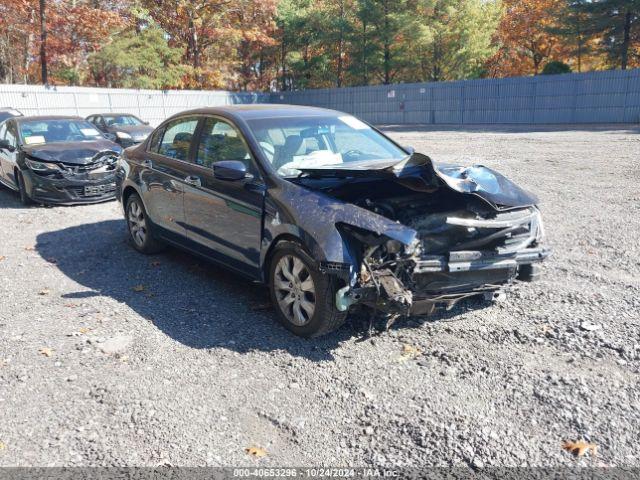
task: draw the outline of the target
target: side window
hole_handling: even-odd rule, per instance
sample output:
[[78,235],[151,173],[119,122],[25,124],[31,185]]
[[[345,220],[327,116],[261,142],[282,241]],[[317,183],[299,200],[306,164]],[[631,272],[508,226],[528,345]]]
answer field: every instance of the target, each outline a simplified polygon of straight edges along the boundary
[[4,138],[14,147],[18,147],[17,134],[15,127],[12,123],[7,123],[6,126],[7,126],[7,130]]
[[198,118],[190,117],[175,120],[167,125],[158,148],[158,154],[184,161],[188,162],[192,139],[198,123]]
[[5,137],[7,129],[7,124],[6,122],[0,124],[0,140],[6,139],[5,138]]
[[150,140],[148,148],[148,151],[154,153],[158,153],[160,144],[160,140],[161,140],[165,130],[164,128],[157,128],[152,134],[151,140]]
[[202,130],[196,158],[196,163],[207,168],[212,167],[213,163],[224,160],[235,160],[244,162],[249,171],[254,171],[249,150],[240,132],[228,122],[214,118],[207,118]]

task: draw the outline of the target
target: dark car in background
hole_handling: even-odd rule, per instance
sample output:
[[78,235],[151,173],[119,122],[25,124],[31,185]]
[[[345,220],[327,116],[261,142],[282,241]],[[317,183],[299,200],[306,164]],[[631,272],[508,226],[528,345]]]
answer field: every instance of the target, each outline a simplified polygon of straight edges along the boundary
[[91,124],[79,117],[63,116],[23,116],[11,118],[0,124],[0,182],[10,188],[18,191],[22,202],[26,205],[32,201],[44,204],[67,204],[94,203],[113,199],[115,194],[115,170],[118,156],[122,150],[120,146],[107,139]]
[[23,116],[22,112],[16,109],[8,107],[0,107],[0,123],[10,118],[16,117],[19,116]]
[[109,138],[125,148],[143,142],[153,130],[149,123],[142,120],[134,115],[126,113],[106,113],[102,114],[94,114],[85,119],[94,125]]
[[158,127],[146,142],[122,154],[117,172],[118,198],[122,202],[132,245],[143,253],[155,253],[165,244],[173,244],[235,270],[256,281],[269,283],[272,301],[284,326],[300,336],[317,336],[341,326],[351,308],[360,305],[389,325],[400,316],[429,314],[438,306],[450,307],[462,299],[473,296],[491,297],[517,278],[532,281],[538,273],[537,264],[548,256],[537,198],[486,166],[439,165],[425,155],[403,148],[372,127],[350,115],[325,109],[276,105],[245,105],[193,110],[171,117]]

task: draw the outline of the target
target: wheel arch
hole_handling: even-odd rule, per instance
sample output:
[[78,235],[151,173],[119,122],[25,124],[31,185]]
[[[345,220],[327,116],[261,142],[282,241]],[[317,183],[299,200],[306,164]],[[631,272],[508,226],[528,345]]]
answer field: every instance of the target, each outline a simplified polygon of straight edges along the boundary
[[261,270],[262,279],[265,284],[269,284],[269,271],[271,267],[271,261],[278,245],[284,242],[291,242],[296,243],[302,247],[311,257],[312,255],[302,240],[302,239],[291,233],[282,233],[274,238],[265,252]]
[[142,199],[140,195],[140,194],[136,188],[130,185],[127,185],[124,189],[122,193],[122,207],[125,208],[128,200],[131,195],[135,193],[136,194],[140,197],[142,202]]

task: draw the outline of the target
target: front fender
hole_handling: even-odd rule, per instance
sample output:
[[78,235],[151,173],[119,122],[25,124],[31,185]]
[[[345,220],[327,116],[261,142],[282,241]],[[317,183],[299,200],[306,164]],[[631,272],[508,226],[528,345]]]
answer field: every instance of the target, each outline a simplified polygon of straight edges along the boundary
[[307,189],[284,180],[280,185],[266,192],[263,240],[261,251],[261,260],[263,264],[273,243],[279,236],[290,235],[300,240],[315,259],[321,262],[348,264],[357,267],[358,252],[354,250],[353,238],[345,238],[341,229],[343,225],[355,227],[391,239],[396,240],[409,247],[417,237],[416,231],[401,224],[367,210],[312,190]]

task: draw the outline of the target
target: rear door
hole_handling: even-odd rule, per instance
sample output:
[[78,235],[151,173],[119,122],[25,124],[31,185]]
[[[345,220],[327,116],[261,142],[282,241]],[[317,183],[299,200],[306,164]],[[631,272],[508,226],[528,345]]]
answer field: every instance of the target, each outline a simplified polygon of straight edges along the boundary
[[[212,256],[234,268],[253,275],[258,272],[265,187],[246,142],[239,130],[227,120],[217,117],[206,116],[199,131],[193,163],[190,167],[190,182],[185,187],[184,201],[186,225],[188,238],[213,251]],[[244,180],[221,180],[215,177],[213,171],[213,163],[225,160],[236,160],[244,162],[250,175]]]
[[192,155],[192,148],[194,136],[199,122],[199,117],[189,116],[176,119],[155,131],[142,160],[140,177],[144,187],[144,203],[148,213],[153,222],[164,230],[166,234],[186,237],[183,199],[184,195],[185,178],[189,176],[189,162]]

